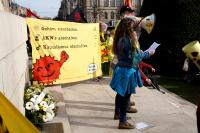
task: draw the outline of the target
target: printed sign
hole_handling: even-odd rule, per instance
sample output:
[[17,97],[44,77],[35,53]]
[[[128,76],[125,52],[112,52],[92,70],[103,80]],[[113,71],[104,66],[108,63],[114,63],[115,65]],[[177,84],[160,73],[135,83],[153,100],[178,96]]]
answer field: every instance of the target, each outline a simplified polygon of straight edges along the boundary
[[102,75],[101,68],[101,52],[99,44],[99,23],[89,23],[91,24],[57,21],[45,20],[41,20],[37,19],[27,18],[27,23],[29,28],[30,34],[30,40],[32,48],[32,52],[33,74],[34,83],[41,83],[45,85],[66,83],[79,81],[88,79],[96,77]]

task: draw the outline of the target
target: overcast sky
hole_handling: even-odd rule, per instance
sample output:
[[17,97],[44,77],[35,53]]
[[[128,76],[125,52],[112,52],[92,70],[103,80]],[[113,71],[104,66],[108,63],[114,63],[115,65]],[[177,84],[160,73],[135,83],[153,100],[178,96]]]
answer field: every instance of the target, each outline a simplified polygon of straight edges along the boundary
[[61,1],[62,0],[14,0],[16,3],[24,7],[30,8],[32,11],[36,11],[39,16],[44,17],[49,17],[53,18],[53,17],[57,16]]

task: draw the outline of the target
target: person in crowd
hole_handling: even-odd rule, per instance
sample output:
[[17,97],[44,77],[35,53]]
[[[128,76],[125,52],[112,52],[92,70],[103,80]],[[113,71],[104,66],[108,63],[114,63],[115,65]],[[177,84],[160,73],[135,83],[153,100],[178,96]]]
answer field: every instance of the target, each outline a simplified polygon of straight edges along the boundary
[[[106,23],[100,21],[99,24],[99,36],[100,40],[99,44],[100,42],[101,52],[101,63],[102,71],[103,75],[106,75],[106,65],[107,65],[109,61],[108,56],[107,36],[106,35],[107,28],[107,24],[104,24]],[[98,81],[100,81],[102,78],[102,76],[100,76],[95,79]]]
[[[125,5],[121,7],[120,10],[120,15],[121,19],[122,19],[126,17],[131,17],[132,19],[136,19],[137,17],[135,15],[135,9],[134,8],[127,6],[129,5]],[[119,25],[120,20],[119,20],[116,25],[117,28],[118,23]]]
[[139,64],[139,67],[142,80],[144,86],[151,86],[159,91],[160,91],[164,94],[166,92],[161,91],[159,86],[157,82],[156,83],[156,79],[152,76],[151,72],[153,72],[154,74],[155,70],[152,66],[148,64],[143,61],[142,60]]
[[142,82],[138,66],[138,63],[144,58],[148,58],[156,51],[147,52],[149,51],[143,52],[140,49],[140,48],[137,36],[136,31],[135,31],[137,27],[139,22],[135,19],[128,18],[124,17],[119,23],[115,32],[114,40],[112,49],[113,53],[117,56],[118,62],[116,66],[113,71],[113,75],[110,84],[111,88],[117,93],[115,101],[115,110],[114,119],[119,119],[119,123],[118,128],[121,129],[133,129],[134,125],[130,124],[127,120],[126,111],[127,113],[127,108],[129,107],[129,103],[131,94],[135,93],[135,89],[138,85],[140,87],[143,85]]
[[99,22],[99,28],[100,32],[99,30],[100,39],[101,43],[106,42],[106,38],[107,39],[105,35],[107,30],[107,24],[106,24],[103,22]]
[[[135,10],[132,8],[126,5],[125,5],[121,7],[120,12],[121,19],[126,18],[130,18],[135,20],[136,21],[140,21],[138,20],[133,18],[137,18],[135,16]],[[135,102],[130,100],[130,97],[128,101],[128,105],[127,112],[130,113],[136,113],[138,112],[136,108],[135,108],[131,106],[135,106]],[[114,55],[112,60],[116,62],[114,63],[117,63],[117,59]],[[117,29],[119,22],[122,20],[118,21],[115,27],[115,29],[116,31],[116,27]],[[139,30],[138,29],[140,28],[136,27],[137,33],[136,31],[137,35],[139,35],[138,32]],[[113,118],[116,120],[119,119],[117,116]],[[111,66],[113,65],[111,61],[110,67]],[[119,108],[119,106],[116,106],[116,108]],[[116,95],[115,100],[117,96],[118,95]],[[137,36],[138,38],[140,37],[138,36]],[[120,109],[115,109],[118,110]]]
[[109,69],[109,76],[112,77],[112,71],[113,67],[111,66],[112,64],[111,63],[114,57],[114,54],[112,52],[113,40],[115,32],[115,31],[113,28],[110,32],[110,36],[108,40],[108,45],[109,59],[110,64]]
[[152,84],[152,83],[151,79],[147,76],[149,72],[148,73],[149,69],[151,72],[155,72],[155,70],[152,66],[148,64],[143,61],[142,60],[139,64],[139,68],[141,76],[142,82],[144,86],[148,86]]
[[102,70],[102,71],[104,75],[106,75],[106,71],[105,69],[107,68],[105,68],[107,65],[109,61],[108,49],[108,45],[107,41],[108,39],[108,35],[106,34],[107,30],[107,24],[103,23],[105,22],[100,22],[100,34],[99,32],[100,38],[101,53],[101,56]]
[[200,79],[198,77],[199,70],[196,66],[191,59],[187,58],[186,58],[184,62],[182,70],[183,70],[183,75],[184,73],[183,78],[183,80],[187,82],[188,83],[190,83],[196,80],[196,79]]

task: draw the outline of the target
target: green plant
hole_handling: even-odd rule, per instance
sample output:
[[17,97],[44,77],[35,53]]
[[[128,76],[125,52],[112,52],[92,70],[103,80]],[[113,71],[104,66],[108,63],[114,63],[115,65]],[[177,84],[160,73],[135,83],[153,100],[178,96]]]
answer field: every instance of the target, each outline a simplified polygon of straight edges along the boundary
[[53,97],[49,94],[48,94],[44,88],[44,86],[38,85],[32,85],[34,86],[29,86],[29,87],[25,89],[24,96],[24,104],[26,117],[33,123],[36,124],[42,123],[50,121],[54,118],[56,111],[56,102]]

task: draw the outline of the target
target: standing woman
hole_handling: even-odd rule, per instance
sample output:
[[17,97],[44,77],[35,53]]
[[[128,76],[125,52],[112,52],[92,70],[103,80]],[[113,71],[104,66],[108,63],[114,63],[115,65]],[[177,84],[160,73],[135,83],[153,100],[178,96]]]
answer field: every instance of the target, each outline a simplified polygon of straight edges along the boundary
[[114,70],[113,71],[113,76],[110,85],[113,90],[117,92],[117,95],[115,101],[115,113],[114,117],[118,116],[119,118],[119,124],[118,128],[121,129],[131,129],[135,128],[135,126],[127,122],[126,110],[127,110],[130,97],[132,93],[135,93],[135,89],[137,86],[141,87],[143,86],[140,74],[138,67],[138,63],[144,58],[149,58],[150,55],[154,53],[154,52],[151,53],[147,52],[143,52],[139,49],[139,45],[136,32],[135,30],[139,24],[139,21],[131,19],[132,18],[125,18],[120,21],[120,22],[116,30],[114,38],[113,47],[112,49],[114,54],[116,55],[118,59],[118,63]]

